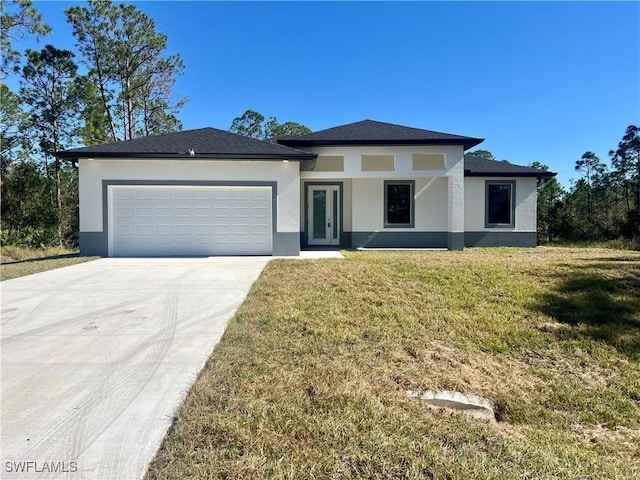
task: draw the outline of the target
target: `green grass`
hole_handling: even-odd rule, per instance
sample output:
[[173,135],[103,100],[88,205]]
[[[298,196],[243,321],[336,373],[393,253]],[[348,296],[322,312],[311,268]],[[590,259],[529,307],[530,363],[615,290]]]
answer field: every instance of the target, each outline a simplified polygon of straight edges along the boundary
[[[175,423],[147,473],[148,479],[215,478],[554,478],[640,479],[640,254],[627,251],[552,248],[506,249],[470,249],[460,252],[347,252],[344,260],[272,261],[258,279],[176,415]],[[449,389],[487,397],[497,405],[497,422],[477,421],[449,411],[432,409],[405,395],[407,390]]]
[[75,264],[99,258],[95,257],[80,256],[77,250],[63,247],[47,247],[39,249],[34,249],[22,247],[8,246],[3,246],[0,252],[0,280],[6,280]]
[[631,250],[640,251],[640,242],[623,238],[612,240],[584,240],[578,241],[556,240],[549,242],[545,236],[539,235],[538,242],[541,245],[551,247],[574,248],[592,248],[626,250]]

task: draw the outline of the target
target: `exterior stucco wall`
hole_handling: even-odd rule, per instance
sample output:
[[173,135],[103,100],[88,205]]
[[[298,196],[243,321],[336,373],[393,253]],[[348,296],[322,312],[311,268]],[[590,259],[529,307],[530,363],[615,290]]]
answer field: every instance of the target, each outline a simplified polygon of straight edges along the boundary
[[[343,202],[344,221],[343,230],[351,240],[352,246],[444,247],[451,246],[454,236],[457,243],[454,248],[461,248],[462,242],[458,241],[464,229],[464,171],[463,148],[458,146],[333,146],[308,148],[318,155],[333,157],[344,156],[344,170],[335,172],[325,171],[301,171],[301,195],[304,195],[304,184],[309,182],[320,183],[340,182],[344,185]],[[414,225],[409,228],[385,227],[385,184],[387,180],[400,180],[415,181],[414,202]],[[414,169],[414,154],[425,154],[444,158],[444,168],[430,170]],[[388,170],[371,170],[369,165],[363,166],[363,157],[370,160],[371,156],[385,156],[385,165],[392,165]],[[300,223],[301,232],[306,228],[303,204],[301,208]],[[393,162],[388,162],[388,156],[392,156]]]
[[[388,229],[397,233],[405,231],[409,232],[420,231],[447,231],[448,225],[447,191],[448,179],[444,177],[435,177],[431,178],[415,178],[414,206],[415,219],[413,228],[396,228]],[[352,180],[352,192],[353,202],[351,206],[352,212],[352,231],[379,231],[384,230],[384,181],[390,178],[368,179],[357,178]],[[408,176],[405,180],[412,180]]]
[[[230,182],[256,182],[275,183],[277,192],[274,246],[274,254],[285,254],[293,249],[289,246],[284,252],[277,247],[280,237],[289,244],[291,238],[298,239],[300,194],[299,175],[299,164],[295,162],[267,161],[213,161],[201,160],[197,161],[185,160],[105,160],[81,159],[79,163],[79,192],[81,249],[83,238],[106,238],[103,230],[105,205],[103,205],[104,198],[103,181],[125,182],[133,184],[137,181],[148,183],[153,181],[178,183],[205,182],[212,184]],[[89,245],[88,239],[84,244]]]
[[[537,212],[537,182],[535,178],[510,178],[480,177],[466,177],[465,182],[464,232],[536,232]],[[496,227],[486,228],[485,223],[485,190],[486,180],[507,181],[516,181],[515,194],[515,228],[502,228]]]

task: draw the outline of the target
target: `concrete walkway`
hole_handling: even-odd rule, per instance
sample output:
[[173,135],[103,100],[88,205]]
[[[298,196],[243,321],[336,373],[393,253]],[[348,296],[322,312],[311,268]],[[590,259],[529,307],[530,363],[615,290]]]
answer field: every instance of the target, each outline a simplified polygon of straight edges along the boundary
[[271,257],[218,257],[179,259],[102,259],[0,283],[1,299],[1,422],[0,479],[139,479],[171,424],[174,410],[186,394],[232,316]]

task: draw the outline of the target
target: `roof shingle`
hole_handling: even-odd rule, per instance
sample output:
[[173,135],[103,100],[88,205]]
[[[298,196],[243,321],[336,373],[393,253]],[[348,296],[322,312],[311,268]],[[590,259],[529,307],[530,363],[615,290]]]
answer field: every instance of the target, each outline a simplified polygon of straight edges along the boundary
[[335,127],[300,136],[285,136],[276,138],[277,143],[294,147],[299,147],[319,145],[346,145],[350,144],[387,145],[415,144],[462,145],[467,149],[479,144],[484,140],[482,139],[421,129],[371,120],[365,120]]
[[57,157],[69,159],[92,158],[190,158],[189,150],[194,150],[194,158],[265,159],[295,159],[306,160],[313,159],[317,155],[284,146],[235,134],[222,130],[209,127],[193,130],[183,131],[162,135],[137,138],[132,140],[66,150],[57,153]]
[[464,155],[464,174],[468,177],[478,176],[509,177],[525,177],[548,178],[554,177],[556,173],[529,167],[516,165],[506,162],[488,159],[471,155]]
[[[462,144],[466,149],[481,143],[481,139],[425,130],[369,120],[331,128],[306,135],[280,137],[273,143],[255,139],[209,127],[94,146],[66,150],[55,154],[60,158],[67,159],[90,158],[191,158],[190,150],[194,151],[194,159],[276,159],[313,160],[318,155],[293,148],[318,145],[368,144],[373,145],[428,144]],[[548,178],[555,176],[555,173],[469,155],[464,155],[465,176],[486,176],[505,177],[510,176]]]

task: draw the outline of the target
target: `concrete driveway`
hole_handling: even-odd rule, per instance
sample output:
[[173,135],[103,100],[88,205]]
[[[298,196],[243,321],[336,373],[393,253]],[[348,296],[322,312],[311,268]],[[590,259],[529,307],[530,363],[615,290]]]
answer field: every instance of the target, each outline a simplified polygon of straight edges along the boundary
[[232,316],[271,257],[220,257],[193,259],[102,259],[0,283],[1,296],[1,478],[139,479],[171,424],[175,409],[186,394]]

